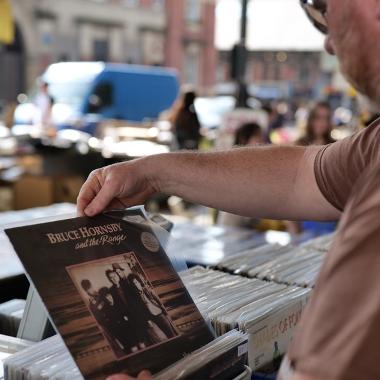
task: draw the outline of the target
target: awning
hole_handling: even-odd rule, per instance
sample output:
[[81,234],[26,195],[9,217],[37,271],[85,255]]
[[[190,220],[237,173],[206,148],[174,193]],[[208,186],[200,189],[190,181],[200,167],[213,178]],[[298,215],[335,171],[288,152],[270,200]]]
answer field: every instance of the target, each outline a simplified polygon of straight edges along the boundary
[[10,0],[0,0],[0,43],[8,44],[12,44],[14,40],[15,35],[15,31],[13,17],[11,9]]

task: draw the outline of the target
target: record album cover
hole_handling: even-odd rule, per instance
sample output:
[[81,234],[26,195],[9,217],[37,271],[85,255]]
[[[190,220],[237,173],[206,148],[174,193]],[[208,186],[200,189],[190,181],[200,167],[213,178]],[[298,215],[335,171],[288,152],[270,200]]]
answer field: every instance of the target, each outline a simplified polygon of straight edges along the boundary
[[134,375],[143,369],[148,369],[153,373],[157,372],[211,341],[213,336],[175,270],[151,227],[140,210],[129,210],[121,212],[109,213],[92,218],[85,217],[5,230],[9,237],[29,277],[45,304],[53,324],[60,334],[82,373],[86,379],[102,379],[113,373],[123,372]]

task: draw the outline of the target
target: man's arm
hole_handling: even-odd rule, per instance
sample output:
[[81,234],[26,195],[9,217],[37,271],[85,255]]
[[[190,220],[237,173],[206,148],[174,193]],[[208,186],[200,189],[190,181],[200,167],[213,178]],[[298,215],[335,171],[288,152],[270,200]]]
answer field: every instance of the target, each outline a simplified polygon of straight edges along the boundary
[[92,173],[82,189],[78,198],[78,213],[93,216],[108,207],[130,206],[143,203],[149,196],[156,192],[179,196],[189,201],[245,216],[299,220],[336,220],[340,214],[324,197],[320,191],[316,182],[314,172],[314,160],[320,147],[270,147],[239,148],[223,152],[200,153],[186,152],[157,155],[100,169]]

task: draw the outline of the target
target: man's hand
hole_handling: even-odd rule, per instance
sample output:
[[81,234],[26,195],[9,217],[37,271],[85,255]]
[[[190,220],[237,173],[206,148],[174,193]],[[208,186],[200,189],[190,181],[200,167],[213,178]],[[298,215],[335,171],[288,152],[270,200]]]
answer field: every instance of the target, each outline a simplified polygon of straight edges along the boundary
[[137,378],[134,378],[127,375],[121,374],[119,374],[113,375],[107,378],[107,380],[151,380],[152,378],[152,377],[149,371],[142,371],[138,376]]
[[143,167],[143,160],[136,160],[129,162],[116,164],[93,171],[90,175],[80,191],[77,201],[77,211],[79,215],[95,216],[106,209],[113,208],[127,207],[142,204],[156,191],[145,175],[147,174]]

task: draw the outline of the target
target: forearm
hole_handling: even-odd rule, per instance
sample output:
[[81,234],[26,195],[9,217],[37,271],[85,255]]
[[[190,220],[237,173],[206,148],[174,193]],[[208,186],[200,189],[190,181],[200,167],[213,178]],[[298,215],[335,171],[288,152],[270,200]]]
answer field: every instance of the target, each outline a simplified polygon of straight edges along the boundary
[[340,214],[328,204],[320,193],[315,182],[313,167],[315,152],[302,147],[257,147],[253,148],[234,149],[224,152],[200,153],[175,153],[150,157],[145,163],[147,170],[156,188],[163,193],[176,195],[190,201],[245,216],[262,217],[280,219],[305,219],[326,220],[335,219]]

